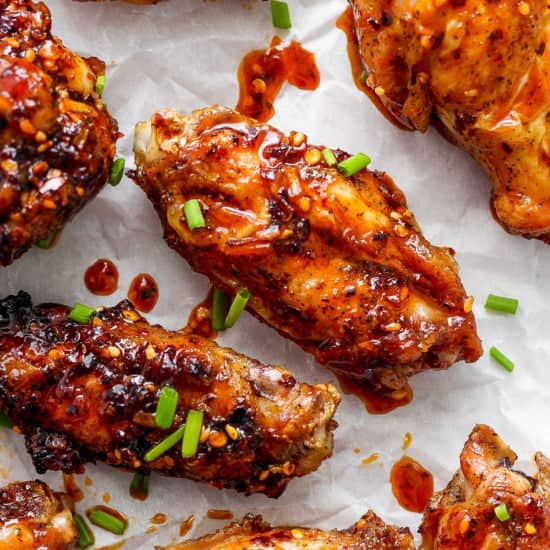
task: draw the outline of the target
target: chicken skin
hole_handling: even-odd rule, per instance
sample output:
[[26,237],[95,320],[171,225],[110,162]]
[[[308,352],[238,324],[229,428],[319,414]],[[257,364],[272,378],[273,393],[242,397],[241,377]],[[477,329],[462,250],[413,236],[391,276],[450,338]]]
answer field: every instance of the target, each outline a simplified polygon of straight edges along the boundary
[[67,550],[71,544],[76,541],[77,531],[72,519],[72,513],[68,505],[66,496],[53,492],[45,483],[38,481],[12,483],[0,489],[0,550]]
[[546,46],[550,25],[550,11],[546,3],[536,0],[473,1],[419,0],[409,3],[390,0],[349,0],[353,10],[356,32],[363,63],[368,73],[367,84],[374,90],[385,110],[410,129],[426,131],[431,119],[447,138],[468,151],[486,170],[493,183],[492,208],[497,219],[509,232],[550,242],[550,120],[547,115],[550,109],[550,51]]
[[241,523],[234,523],[212,535],[193,541],[189,541],[167,547],[163,550],[256,550],[271,549],[298,550],[303,549],[318,550],[414,550],[413,538],[408,529],[388,526],[370,510],[352,528],[342,531],[284,527],[274,528],[264,522],[260,516],[246,516]]
[[105,66],[97,58],[86,60],[67,49],[59,39],[51,35],[50,13],[45,5],[27,0],[0,0],[0,266],[8,265],[36,242],[58,230],[96,195],[109,178],[118,134],[116,122],[110,117],[95,90],[97,79]]
[[423,550],[544,550],[550,548],[550,461],[539,452],[534,458],[539,471],[534,478],[512,468],[517,458],[513,450],[508,447],[492,429],[484,425],[479,425],[474,428],[460,456],[461,467],[447,487],[435,495],[425,513],[420,529],[423,539]]
[[[61,470],[67,473],[82,471],[84,462],[102,460],[111,465],[144,472],[153,470],[162,474],[208,482],[212,487],[235,489],[248,494],[259,492],[275,498],[282,493],[291,478],[313,472],[332,451],[334,423],[332,419],[340,397],[333,385],[301,385],[288,371],[247,358],[206,338],[173,332],[148,324],[127,301],[100,311],[88,323],[80,324],[68,318],[69,308],[50,304],[33,307],[28,294],[20,293],[0,302],[0,407],[25,436],[27,448],[39,473],[49,470]],[[149,451],[183,426],[190,410],[202,410],[204,417],[198,451],[190,458],[183,458],[181,442],[155,457],[146,457]],[[172,425],[165,430],[156,426],[155,413],[161,390],[168,385],[178,393],[179,401]]]
[[[251,292],[248,311],[314,355],[319,362],[358,384],[368,383],[370,387],[396,390],[405,387],[408,376],[427,368],[446,369],[459,360],[475,361],[482,353],[470,304],[458,275],[458,267],[449,250],[432,246],[422,235],[401,191],[386,174],[363,170],[348,179],[322,159],[321,150],[308,144],[304,134],[294,133],[288,137],[271,126],[254,121],[224,107],[216,106],[194,112],[189,118],[171,110],[156,112],[150,121],[137,126],[134,146],[137,170],[130,174],[148,195],[163,222],[166,242],[186,258],[195,270],[208,276],[215,285],[231,295],[244,286]],[[189,230],[182,207],[188,199],[199,199],[207,227]],[[343,151],[334,152],[340,162],[348,157]]]

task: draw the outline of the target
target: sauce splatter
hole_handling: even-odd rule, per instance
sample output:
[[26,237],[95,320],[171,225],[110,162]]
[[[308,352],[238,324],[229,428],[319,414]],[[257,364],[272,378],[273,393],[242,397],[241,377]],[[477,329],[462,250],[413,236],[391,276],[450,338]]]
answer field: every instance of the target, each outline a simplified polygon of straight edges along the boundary
[[379,458],[379,454],[377,453],[372,453],[372,454],[362,460],[362,464],[365,465],[369,465],[375,462]]
[[353,454],[359,454],[361,452],[360,448],[354,448],[353,452],[355,453]]
[[88,487],[93,485],[93,480],[88,476],[86,476],[84,480],[84,484]]
[[228,520],[233,519],[234,515],[233,514],[230,510],[210,509],[209,509],[207,513],[207,517],[210,519],[219,520]]
[[84,493],[77,484],[72,474],[63,474],[63,480],[64,488],[65,492],[74,503],[81,501],[84,497]]
[[145,532],[147,534],[152,534],[156,532],[157,530],[158,529],[154,526],[151,526],[147,528]]
[[238,75],[240,91],[239,99],[236,110],[242,114],[263,121],[269,120],[275,113],[273,103],[285,81],[298,88],[305,90],[315,90],[320,84],[320,75],[313,53],[304,49],[298,41],[284,42],[276,35],[272,40],[269,48],[262,50],[255,50],[245,55],[239,66]]
[[140,311],[147,313],[151,311],[155,306],[159,297],[159,291],[158,286],[155,280],[151,275],[144,273],[139,273],[133,280],[131,284],[127,295],[130,302]]
[[118,270],[113,262],[107,259],[99,259],[87,269],[84,276],[84,281],[87,289],[92,293],[96,295],[106,296],[114,293],[118,287],[119,274]]
[[186,325],[183,331],[186,334],[194,334],[209,338],[216,338],[217,332],[212,327],[211,314],[212,316],[212,310],[213,288],[208,292],[208,296],[203,301],[193,308],[190,314]]
[[161,525],[167,522],[168,517],[166,514],[162,513],[157,513],[149,520],[151,524],[152,523],[156,525]]
[[409,448],[412,442],[412,435],[410,432],[406,432],[404,436],[402,446],[402,450],[405,450]]
[[105,492],[102,497],[102,499],[106,504],[110,502],[111,498],[111,497],[110,493],[106,492]]
[[416,461],[407,456],[403,456],[400,460],[393,465],[390,474],[390,481],[393,493],[399,504],[406,510],[419,513],[423,511],[427,505],[434,492],[434,484],[432,474]]
[[180,527],[179,533],[180,537],[184,537],[190,531],[193,526],[195,518],[195,517],[192,513],[190,516],[181,522]]

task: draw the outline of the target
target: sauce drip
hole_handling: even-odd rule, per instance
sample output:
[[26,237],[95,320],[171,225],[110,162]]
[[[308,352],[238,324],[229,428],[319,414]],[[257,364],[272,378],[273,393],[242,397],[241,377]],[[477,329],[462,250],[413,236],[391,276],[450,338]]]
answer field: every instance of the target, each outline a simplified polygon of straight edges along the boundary
[[106,504],[110,502],[111,498],[111,496],[109,492],[105,492],[102,497],[102,499]]
[[190,531],[193,526],[195,518],[195,517],[192,513],[190,516],[181,522],[180,527],[179,533],[180,537],[184,537]]
[[140,311],[147,313],[151,311],[155,306],[159,298],[159,291],[157,283],[151,275],[144,273],[139,273],[133,280],[130,286],[127,297],[132,304]]
[[165,524],[168,518],[167,514],[161,513],[157,513],[149,520],[151,524],[160,525]]
[[412,436],[410,432],[406,432],[403,439],[402,448],[404,450],[408,449],[412,442]]
[[209,509],[207,513],[207,517],[210,519],[219,520],[228,520],[233,519],[234,515],[230,510],[213,509]]
[[400,460],[393,465],[390,474],[390,481],[393,493],[399,504],[406,510],[419,513],[423,512],[434,492],[434,483],[432,474],[426,470],[423,466],[408,456],[403,456]]
[[64,488],[65,492],[74,503],[81,501],[84,497],[84,493],[76,483],[73,474],[63,474],[63,480]]
[[362,460],[362,464],[365,465],[369,465],[375,462],[379,458],[379,454],[377,453],[372,453],[372,454]]
[[183,330],[183,334],[194,334],[209,338],[214,338],[217,336],[217,332],[212,327],[212,322],[211,318],[212,314],[213,287],[209,292],[207,297],[203,301],[193,308],[190,314],[186,325]]
[[240,91],[239,99],[236,110],[242,114],[263,121],[269,120],[275,113],[273,103],[285,81],[298,88],[305,90],[314,90],[319,86],[320,76],[314,54],[304,49],[298,41],[284,42],[276,35],[272,40],[269,48],[262,50],[255,50],[245,55],[239,66],[238,75]]
[[87,289],[92,293],[96,295],[106,296],[114,293],[118,287],[119,273],[114,263],[107,259],[99,259],[87,269],[84,276],[84,281]]

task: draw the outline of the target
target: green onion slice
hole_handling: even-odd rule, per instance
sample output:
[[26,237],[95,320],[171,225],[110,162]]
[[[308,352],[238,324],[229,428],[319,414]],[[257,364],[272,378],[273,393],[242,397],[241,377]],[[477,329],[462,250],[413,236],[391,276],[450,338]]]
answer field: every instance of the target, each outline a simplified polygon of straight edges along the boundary
[[349,177],[355,174],[369,165],[371,161],[370,157],[363,153],[359,153],[354,155],[339,163],[338,163],[337,167],[344,176]]
[[58,232],[52,231],[46,237],[35,242],[36,246],[42,249],[48,249],[51,247],[54,240]]
[[0,413],[0,427],[8,428],[12,428],[13,427],[13,423],[12,422],[6,414],[2,413]]
[[182,458],[192,458],[197,452],[200,437],[203,424],[203,419],[204,415],[203,411],[193,410],[188,411],[183,438],[182,449]]
[[289,9],[287,2],[276,0],[271,0],[271,4],[272,22],[274,27],[281,29],[291,29],[291,21]]
[[133,477],[130,487],[130,492],[131,496],[140,500],[144,500],[147,496],[149,491],[150,475],[138,472],[136,472]]
[[213,330],[220,331],[224,330],[226,328],[225,321],[229,308],[229,297],[226,293],[219,289],[215,288],[213,293],[212,312],[211,325]]
[[117,186],[121,181],[123,176],[125,164],[125,158],[118,158],[113,162],[110,179],[110,184],[113,186]]
[[177,444],[182,438],[184,433],[185,425],[182,425],[174,432],[160,442],[154,447],[147,452],[144,456],[144,462],[150,462],[158,458],[164,454]]
[[77,528],[78,532],[77,546],[80,548],[86,548],[94,544],[95,541],[92,533],[82,516],[78,514],[73,515],[74,522]]
[[225,327],[229,328],[233,327],[236,322],[243,311],[246,307],[250,297],[250,293],[248,289],[239,290],[232,303],[229,309],[229,311],[225,319]]
[[322,155],[326,163],[329,167],[335,166],[337,163],[337,159],[334,153],[331,149],[327,148],[322,151]]
[[494,346],[490,348],[490,356],[498,362],[503,368],[509,372],[512,372],[514,369],[514,363],[500,351]]
[[367,70],[365,69],[363,69],[360,75],[360,81],[364,83],[368,78],[368,74],[369,74]]
[[489,294],[486,301],[485,306],[486,309],[502,312],[512,314],[512,315],[516,314],[519,303],[517,299],[490,294]]
[[97,77],[95,87],[96,93],[101,97],[104,91],[106,80],[106,79],[105,75],[101,75]]
[[79,303],[75,303],[73,308],[68,315],[69,319],[81,324],[87,324],[90,320],[96,313],[96,309],[87,305]]
[[508,511],[507,507],[505,503],[501,503],[495,507],[494,510],[496,517],[502,522],[508,521],[510,519],[510,515]]
[[174,419],[179,399],[179,394],[174,388],[166,386],[162,388],[157,406],[155,417],[155,424],[162,429],[167,429],[171,427]]
[[183,204],[184,211],[187,224],[190,230],[206,227],[206,223],[202,213],[200,204],[198,199],[190,199]]
[[86,512],[91,523],[117,535],[123,535],[127,527],[127,524],[119,518],[97,507],[95,507]]

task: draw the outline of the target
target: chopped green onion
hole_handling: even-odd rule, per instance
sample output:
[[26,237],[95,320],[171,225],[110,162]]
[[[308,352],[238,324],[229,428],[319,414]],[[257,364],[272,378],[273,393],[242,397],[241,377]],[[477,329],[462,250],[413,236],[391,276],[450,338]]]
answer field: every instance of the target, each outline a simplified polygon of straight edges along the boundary
[[237,294],[233,300],[228,313],[225,319],[225,327],[229,328],[233,327],[236,322],[243,311],[245,309],[250,297],[250,292],[246,289],[241,289]]
[[327,148],[322,151],[322,155],[326,163],[329,167],[335,166],[337,163],[337,159],[334,153],[331,149]]
[[291,29],[291,21],[289,9],[287,2],[276,0],[271,0],[272,23],[274,27],[282,29]]
[[125,158],[118,158],[113,162],[110,179],[110,184],[113,186],[117,186],[121,181],[123,176],[125,164]]
[[75,303],[74,307],[70,312],[68,318],[78,323],[83,324],[87,324],[90,320],[96,313],[96,309],[87,305],[79,303]]
[[495,507],[494,510],[496,517],[502,522],[508,521],[510,519],[510,515],[507,509],[507,507],[505,503],[501,503]]
[[203,418],[204,414],[203,411],[193,410],[189,410],[186,421],[182,447],[182,457],[187,458],[191,458],[197,453],[203,422]]
[[130,492],[131,496],[140,500],[144,500],[147,496],[149,491],[150,475],[138,472],[136,472],[132,480],[130,487]]
[[73,515],[74,522],[77,528],[78,532],[77,546],[80,548],[86,548],[94,544],[95,541],[93,535],[82,516],[78,514]]
[[517,310],[519,303],[517,299],[500,296],[489,294],[486,301],[485,306],[486,309],[508,313],[515,314]]
[[219,289],[215,288],[213,295],[212,310],[211,325],[213,330],[220,331],[225,329],[225,321],[229,306],[229,297],[226,293]]
[[369,165],[371,161],[370,157],[363,153],[359,153],[354,155],[339,163],[338,163],[337,167],[344,176],[349,177],[355,174]]
[[155,417],[155,424],[162,429],[167,429],[171,427],[174,419],[179,399],[179,394],[174,388],[166,386],[162,388],[157,406]]
[[52,231],[46,237],[35,242],[36,246],[42,249],[48,249],[51,247],[54,240],[58,232]]
[[99,508],[95,507],[87,512],[88,517],[91,523],[117,535],[123,535],[127,527],[126,523],[120,519]]
[[368,71],[365,69],[364,68],[360,75],[360,81],[365,83],[368,77]]
[[101,97],[104,91],[106,80],[106,79],[105,75],[101,75],[97,77],[95,87],[96,93]]
[[503,368],[509,372],[512,372],[514,369],[514,363],[494,346],[490,348],[490,356],[498,362]]
[[149,463],[158,458],[164,454],[177,444],[182,438],[184,433],[185,425],[183,425],[174,432],[160,442],[154,447],[147,452],[144,456],[144,461]]
[[183,204],[184,211],[187,224],[190,230],[192,230],[205,227],[206,225],[201,209],[200,202],[196,199],[190,199]]
[[7,415],[3,413],[0,413],[0,427],[8,428],[12,428],[13,424]]

